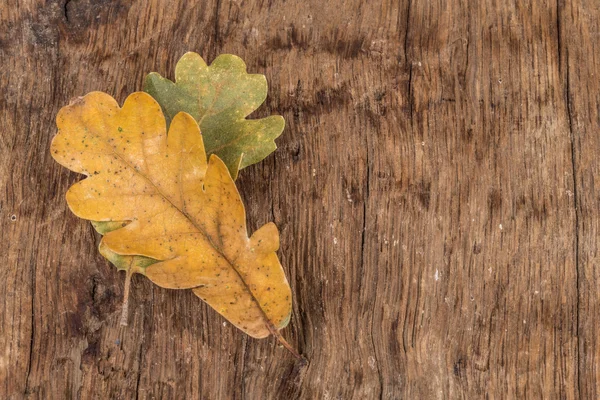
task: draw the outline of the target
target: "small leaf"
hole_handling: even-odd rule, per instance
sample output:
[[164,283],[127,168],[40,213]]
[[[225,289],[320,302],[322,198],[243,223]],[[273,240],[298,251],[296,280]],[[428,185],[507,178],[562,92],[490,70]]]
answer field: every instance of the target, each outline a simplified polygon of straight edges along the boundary
[[[99,248],[100,253],[109,261],[116,266],[118,270],[122,270],[129,271],[132,267],[136,270],[143,270],[148,266],[158,262],[158,260],[137,255],[133,256],[127,255],[121,255],[114,252],[103,242],[101,242]],[[128,225],[124,222],[120,221],[108,221],[104,222],[92,221],[92,225],[100,234],[104,235],[110,232]]]
[[63,108],[57,117],[58,133],[51,145],[52,156],[63,166],[89,177],[70,187],[66,196],[69,207],[78,217],[99,222],[94,225],[104,236],[100,245],[100,251],[120,269],[143,274],[160,287],[191,290],[236,326],[251,336],[261,338],[273,334],[297,356],[277,331],[287,325],[291,311],[291,290],[275,252],[279,246],[279,235],[274,223],[266,224],[248,238],[243,203],[225,164],[215,154],[207,161],[201,134],[196,121],[187,113],[179,113],[173,119],[167,136],[163,113],[154,99],[146,93],[135,93],[129,96],[121,109],[109,95],[94,92]]
[[274,141],[283,131],[285,123],[282,116],[271,116],[266,118],[250,120],[244,119],[265,101],[267,94],[267,83],[264,75],[247,73],[244,61],[237,56],[225,54],[218,56],[209,67],[197,53],[187,52],[176,65],[175,83],[153,72],[146,77],[144,90],[156,99],[164,111],[168,123],[181,111],[189,113],[198,123],[202,132],[207,154],[215,154],[227,165],[232,177],[236,179],[239,170],[262,160],[277,148]]

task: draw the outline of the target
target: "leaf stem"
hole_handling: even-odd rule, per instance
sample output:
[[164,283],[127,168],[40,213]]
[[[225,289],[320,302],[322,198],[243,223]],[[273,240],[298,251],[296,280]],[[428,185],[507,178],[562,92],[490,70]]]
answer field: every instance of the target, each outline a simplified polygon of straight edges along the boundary
[[307,360],[301,355],[290,345],[276,328],[270,323],[267,324],[269,330],[282,345],[296,358],[306,363]]
[[126,274],[124,288],[124,295],[122,307],[122,311],[120,323],[121,326],[127,326],[128,314],[129,294],[130,290],[131,278],[133,274],[133,269],[130,265],[130,268],[126,270]]

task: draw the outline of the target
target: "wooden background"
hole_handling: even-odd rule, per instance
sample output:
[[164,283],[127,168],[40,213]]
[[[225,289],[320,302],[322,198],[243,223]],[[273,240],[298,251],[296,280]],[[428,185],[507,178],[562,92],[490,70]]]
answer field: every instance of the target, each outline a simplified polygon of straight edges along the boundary
[[[175,399],[460,399],[496,398],[600,399],[599,205],[600,97],[600,2],[596,0],[511,1],[489,0],[257,0],[211,1],[3,0],[0,6],[0,301],[0,399],[138,398]],[[255,115],[282,114],[288,122],[277,151],[263,162],[242,171],[239,186],[247,206],[250,229],[274,220],[282,232],[280,256],[294,293],[293,317],[283,335],[310,360],[304,368],[272,339],[258,340],[247,338],[189,292],[158,289],[142,276],[133,279],[129,327],[118,326],[124,278],[97,253],[98,234],[68,211],[64,198],[67,187],[82,178],[53,162],[47,148],[56,131],[54,116],[70,99],[94,90],[106,91],[122,102],[129,93],[141,89],[144,75],[153,70],[172,78],[176,60],[190,49],[211,61],[220,53],[233,53],[245,58],[250,72],[266,74],[270,85],[268,101]]]

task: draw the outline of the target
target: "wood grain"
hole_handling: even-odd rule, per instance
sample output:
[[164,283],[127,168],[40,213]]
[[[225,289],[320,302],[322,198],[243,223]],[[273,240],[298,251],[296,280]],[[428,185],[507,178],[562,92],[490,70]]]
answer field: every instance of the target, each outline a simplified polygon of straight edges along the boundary
[[600,148],[600,32],[600,3],[593,1],[566,1],[561,4],[560,20],[564,22],[560,25],[561,35],[561,65],[562,79],[565,84],[565,95],[568,108],[569,126],[572,139],[572,157],[575,180],[574,185],[576,190],[573,195],[576,208],[576,224],[578,308],[577,319],[579,374],[578,385],[580,398],[591,399],[600,397],[600,343],[597,337],[598,328],[600,324],[600,305],[599,301],[600,285],[600,277],[597,270],[600,260],[598,245],[600,229],[598,217],[599,193],[595,182],[598,178],[600,164],[597,155]]
[[[5,0],[0,7],[0,120],[0,282],[0,398],[229,399],[458,399],[497,398],[594,399],[600,397],[600,304],[598,192],[600,133],[600,6],[596,0],[521,1],[411,0],[284,1],[248,0],[171,1]],[[172,78],[176,60],[191,49],[210,61],[223,52],[240,55],[250,71],[266,75],[270,85],[268,101],[255,115],[283,114],[288,124],[273,156],[241,172],[239,182],[251,230],[272,220],[281,228],[280,255],[294,294],[292,323],[282,334],[310,360],[304,367],[272,340],[254,340],[243,335],[188,291],[164,290],[141,277],[133,278],[129,327],[118,326],[124,278],[97,253],[98,234],[68,211],[63,194],[79,177],[54,163],[48,151],[57,111],[73,98],[94,90],[106,91],[122,102],[128,94],[141,89],[144,75],[152,70]]]

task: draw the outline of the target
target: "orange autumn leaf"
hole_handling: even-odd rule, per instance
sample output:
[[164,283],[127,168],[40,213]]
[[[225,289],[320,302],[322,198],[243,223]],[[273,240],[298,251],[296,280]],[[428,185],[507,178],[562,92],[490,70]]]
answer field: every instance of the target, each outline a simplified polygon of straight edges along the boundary
[[288,324],[291,311],[291,290],[276,254],[279,246],[279,235],[274,223],[266,224],[248,238],[243,204],[226,166],[215,154],[207,161],[202,138],[197,122],[187,113],[179,113],[174,117],[167,135],[165,120],[160,107],[150,95],[141,92],[130,94],[121,109],[113,98],[104,93],[94,92],[61,109],[57,117],[58,133],[51,144],[51,152],[56,161],[71,170],[84,174],[87,178],[73,185],[66,194],[67,202],[74,214],[88,220],[117,223],[116,229],[106,233],[99,246],[103,254],[156,261],[131,264],[130,272],[141,273],[161,287],[175,289],[190,289],[233,324],[252,337],[263,338],[273,334],[289,348],[278,331]]

